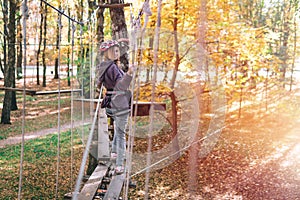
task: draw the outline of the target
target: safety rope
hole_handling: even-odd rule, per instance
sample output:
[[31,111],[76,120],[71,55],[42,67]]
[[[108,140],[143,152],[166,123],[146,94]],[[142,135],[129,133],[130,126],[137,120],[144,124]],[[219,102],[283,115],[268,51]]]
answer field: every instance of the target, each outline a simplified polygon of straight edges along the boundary
[[[25,130],[25,117],[26,95],[26,66],[27,62],[26,57],[27,52],[26,31],[26,21],[29,16],[27,4],[27,0],[24,0],[22,5],[23,23],[23,39],[24,47],[23,51],[25,56],[23,57],[24,61],[23,62],[24,70],[23,75],[24,79],[23,90],[23,96],[22,133],[21,153],[20,158],[19,184],[18,187],[18,199],[21,199],[23,175],[24,150],[24,146],[25,140],[24,141]],[[74,52],[74,36],[75,28],[74,23],[79,24],[81,28],[80,31],[80,40],[81,38],[80,45],[82,50],[83,42],[82,44],[83,27],[84,23],[78,21],[66,14],[61,10],[52,5],[45,0],[40,0],[45,4],[55,10],[59,14],[58,23],[59,27],[58,62],[58,70],[60,73],[60,46],[62,46],[61,41],[61,31],[62,27],[61,20],[61,16],[67,17],[72,23],[72,59],[71,57],[72,62],[71,67],[72,65],[72,76],[73,78]],[[60,126],[60,98],[61,100],[60,91],[61,85],[59,76],[58,83],[59,90],[58,95],[58,135],[57,154],[57,158],[56,181],[55,192],[56,200],[58,197],[59,179],[60,157],[60,131],[61,133]],[[74,118],[73,120],[74,111],[73,98],[73,93],[72,91],[71,96],[72,101],[71,102],[71,159],[74,155],[73,146],[73,142],[74,138],[73,134]],[[73,161],[71,161],[71,181],[72,183],[73,171]],[[82,121],[84,121],[84,113],[83,108],[82,111]],[[95,14],[99,8],[94,11],[94,15]],[[71,86],[72,90],[74,89],[72,84]],[[84,107],[82,101],[82,108]]]
[[[148,134],[148,142],[147,153],[146,166],[150,166],[151,162],[151,158],[152,140],[153,125],[154,117],[154,108],[155,92],[157,76],[157,69],[158,57],[159,43],[159,39],[161,20],[161,12],[162,0],[158,0],[157,16],[157,20],[155,32],[154,43],[154,61],[153,59],[154,70],[152,80],[152,92],[151,97],[150,116],[150,122]],[[150,173],[150,169],[146,169],[145,186],[145,194],[144,199],[146,200],[148,199],[149,185]]]
[[[73,187],[73,166],[74,150],[74,146],[73,148],[74,142],[74,137],[73,133],[74,123],[74,101],[73,103],[74,96],[73,89],[74,91],[73,80],[73,75],[74,68],[73,70],[74,60],[74,37],[75,29],[74,22],[71,23],[72,28],[71,45],[71,81],[71,117],[71,162],[70,177],[71,175],[70,182],[70,189],[74,188]],[[70,20],[69,21],[70,23]]]
[[23,82],[23,100],[22,119],[22,139],[21,146],[20,165],[19,175],[18,194],[18,200],[22,199],[22,195],[21,194],[22,190],[23,172],[24,152],[25,141],[24,137],[25,133],[25,116],[26,96],[26,91],[25,93],[26,87],[26,73],[27,61],[26,57],[27,53],[26,46],[26,40],[27,36],[26,31],[26,20],[28,17],[28,13],[27,0],[24,0],[22,5],[22,9],[23,21],[22,19],[23,27],[23,48],[24,46],[23,53],[23,64],[24,68],[23,77],[24,77]]
[[60,147],[61,149],[60,142],[61,133],[60,118],[60,114],[61,106],[60,102],[61,98],[60,89],[61,89],[60,76],[60,61],[61,51],[60,47],[61,35],[62,26],[61,19],[61,15],[59,12],[58,17],[58,41],[57,39],[58,55],[57,57],[58,61],[58,71],[59,75],[58,80],[58,123],[57,121],[58,130],[57,149],[57,161],[56,180],[56,186],[55,195],[57,200],[58,198],[59,179],[60,158]]
[[[60,58],[61,54],[60,50],[61,44],[61,33],[62,29],[61,18],[63,16],[67,17],[72,23],[72,59],[71,57],[72,62],[71,67],[72,65],[72,76],[73,78],[74,47],[74,36],[75,28],[74,23],[80,24],[81,28],[81,36],[82,34],[82,29],[83,23],[76,20],[68,15],[64,13],[64,11],[55,7],[44,0],[40,0],[48,6],[57,11],[59,17],[58,18],[59,35],[58,44],[58,70],[60,73]],[[60,158],[60,131],[61,133],[60,126],[60,101],[61,97],[60,92],[61,85],[60,81],[60,77],[59,76],[58,83],[58,113],[58,137],[57,156],[57,160],[56,181],[56,187],[55,192],[56,200],[58,197],[59,178]],[[73,177],[73,158],[74,154],[73,147],[73,139],[74,141],[73,130],[74,123],[73,116],[73,106],[74,108],[73,101],[73,92],[71,92],[71,185],[72,187]],[[71,85],[71,89],[74,90],[73,85]],[[82,42],[81,45],[82,47]]]
[[[128,120],[129,124],[129,132],[127,144],[128,150],[127,149],[126,165],[125,170],[126,168],[126,180],[124,188],[125,192],[124,193],[124,199],[128,199],[128,194],[130,179],[131,170],[132,162],[132,157],[134,140],[135,130],[135,126],[137,110],[137,104],[135,107],[135,113],[133,113],[133,109],[131,109],[130,116],[130,120]],[[135,62],[136,44],[136,33],[135,29],[132,25],[131,27],[132,31],[131,32],[131,37],[130,50],[132,59],[131,62],[131,66],[129,67],[135,67]],[[138,95],[137,93],[136,95],[136,100],[134,99],[134,95],[132,95],[131,100],[131,108],[133,108],[133,104],[135,100],[137,103]],[[135,79],[131,86],[131,93],[134,94],[135,83]],[[133,77],[135,78],[137,76],[137,70],[134,70]],[[132,11],[132,6],[130,7],[131,15],[131,19],[133,19],[132,16],[133,16]]]
[[[83,60],[85,53],[84,55],[83,42],[83,26],[84,24],[88,24],[88,28],[89,32],[93,32],[91,30],[96,27],[91,26],[95,23],[94,21],[95,16],[99,8],[99,6],[91,15],[91,16],[88,20],[79,23],[80,27],[80,47],[81,57]],[[88,135],[87,141],[85,145],[85,152],[82,160],[81,165],[80,171],[76,182],[75,189],[75,195],[79,192],[78,184],[81,184],[83,176],[85,165],[86,165],[87,157],[91,142],[90,141],[91,134]],[[84,143],[84,127],[83,129],[85,118],[85,111],[84,101],[82,97],[81,103],[81,107],[82,129],[82,140]],[[82,91],[81,96],[84,97],[84,84],[85,84],[83,76],[84,71],[83,71],[85,63],[84,61],[81,66],[81,78],[82,76],[81,89]],[[73,68],[74,52],[74,35],[75,29],[74,22],[76,22],[77,21],[73,21],[72,30],[73,28],[72,37],[72,65],[71,65]],[[90,75],[90,91],[94,91],[93,88],[93,78],[94,74],[92,69],[91,68]],[[93,43],[92,41],[92,45],[89,46],[90,50],[91,53],[89,54],[90,58],[90,66],[93,66],[93,56],[92,52],[93,48]],[[95,103],[91,102],[90,106],[90,110],[94,108],[93,104]],[[98,112],[97,110],[95,111],[94,120],[97,118],[97,114]],[[91,131],[95,130],[94,129],[95,123],[93,123],[92,126]],[[101,94],[100,94],[97,106],[98,106],[100,100]],[[72,95],[71,99],[73,104],[73,93],[71,93]],[[90,38],[91,42],[92,40],[92,35]],[[71,147],[72,149],[73,147],[73,141]],[[93,96],[93,93],[91,93],[90,96]],[[73,172],[74,171],[71,171],[71,177]],[[75,200],[78,197],[74,196]],[[94,111],[91,110],[90,112]],[[73,185],[72,183],[71,186]],[[73,69],[72,72],[73,73]],[[72,75],[73,78],[73,74]]]
[[[141,10],[137,18],[135,20],[132,11],[132,6],[130,7],[131,25],[131,42],[132,60],[132,64],[134,68],[135,66],[136,54],[138,54],[137,59],[137,66],[141,66],[140,65],[142,61],[143,41],[143,37],[146,26],[148,22],[148,18],[152,13],[150,7],[149,0],[146,0],[143,5]],[[132,94],[134,94],[135,85],[137,85],[136,94],[132,95],[131,104],[131,108],[135,107],[133,114],[133,109],[131,109],[131,115],[132,119],[130,121],[129,128],[128,145],[127,143],[128,149],[128,153],[126,165],[126,179],[125,186],[124,199],[128,199],[128,194],[130,182],[130,177],[132,166],[133,147],[136,128],[136,119],[138,107],[139,92],[140,86],[139,72],[139,68],[136,68],[133,75],[134,81],[131,88]],[[141,28],[140,18],[145,13],[146,17],[142,31]],[[137,42],[139,39],[139,43]],[[134,101],[135,105],[133,105]]]
[[145,14],[145,18],[144,22],[143,31],[141,32],[144,32],[148,23],[149,19],[149,16],[153,15],[152,14],[150,4],[150,0],[146,0],[148,1],[145,1],[143,8],[143,13]]
[[[83,66],[79,66],[81,67],[80,74],[82,83],[81,81],[81,98],[82,96],[81,105],[81,116],[82,128],[81,132],[82,134],[81,138],[82,136],[82,142],[84,143],[84,114],[85,114],[84,109],[84,99],[83,101],[84,93],[84,84],[83,80],[84,82],[83,73]],[[82,60],[83,56],[82,57],[83,53],[83,26],[80,26],[80,49],[81,55],[80,60]],[[78,69],[77,72],[78,74]]]
[[131,175],[131,177],[133,177],[146,171],[149,170],[159,164],[169,159],[172,159],[176,154],[177,156],[179,152],[180,153],[188,149],[195,144],[199,143],[215,135],[220,133],[226,126],[224,126],[220,128],[201,138],[200,139],[193,142],[177,151],[163,158],[141,170],[136,172],[136,173]]
[[137,17],[132,21],[132,26],[136,27],[135,26],[141,27],[140,26],[140,22],[142,15],[143,17],[144,12],[148,13],[149,15],[150,13],[149,17],[152,13],[151,12],[150,3],[149,5],[150,0],[145,0],[142,6],[142,7],[139,12]]
[[78,21],[74,18],[72,18],[66,14],[61,10],[52,5],[45,0],[40,0],[43,2],[48,6],[55,10],[57,12],[66,17],[72,21],[75,22],[80,25],[83,25],[83,22],[80,22]]
[[[89,56],[90,56],[90,92],[90,98],[94,98],[95,94],[95,87],[94,89],[95,83],[95,70],[96,72],[95,65],[94,52],[96,33],[95,35],[96,29],[96,25],[95,27],[96,21],[96,12],[98,11],[95,11],[91,14],[90,18],[89,29],[90,45],[89,49],[90,48],[89,52],[90,52]],[[94,111],[94,104],[95,103],[91,102],[90,108],[92,108],[91,113]],[[98,6],[97,10],[100,8]],[[95,50],[97,51],[96,48]]]
[[[74,41],[74,22],[81,25],[80,34],[80,45],[82,50],[83,45],[82,40],[83,32],[83,28],[84,22],[79,22],[73,18],[72,18],[67,15],[61,10],[56,8],[44,0],[40,0],[48,6],[55,10],[59,13],[59,34],[60,32],[59,45],[58,45],[60,48],[61,37],[61,16],[65,16],[72,21],[72,26],[73,30],[72,37],[72,66],[73,68]],[[58,110],[59,108],[58,117],[58,136],[57,159],[57,163],[56,184],[56,199],[58,195],[59,179],[60,155],[60,91],[58,94]],[[149,6],[149,0],[145,0],[143,7],[138,16],[134,21],[133,24],[136,25],[138,24],[143,13],[146,13],[146,18],[143,30],[145,29],[148,20],[147,19],[150,13],[147,4],[147,2]],[[20,170],[19,192],[18,197],[21,198],[22,180],[22,170],[23,162],[24,146],[23,146],[21,151]],[[83,171],[86,161],[86,150],[85,153],[81,165],[81,169],[76,186],[75,192],[79,190],[78,185],[79,181],[81,182]],[[23,4],[23,13],[27,13],[27,4],[26,0],[25,0]],[[87,142],[86,149],[88,151],[90,144],[90,134]],[[59,67],[60,69],[60,49],[59,47],[58,51]],[[82,119],[84,119],[84,112],[83,110],[84,106],[82,100]],[[73,133],[71,133],[71,148],[73,147]],[[24,48],[26,52],[26,37],[24,37]],[[130,144],[132,150],[133,144],[133,136],[130,141],[132,141]],[[93,131],[95,125],[95,121],[92,126],[91,131]],[[71,122],[73,127],[73,118],[71,113]],[[71,156],[74,154],[73,149],[71,149]],[[98,101],[96,112],[99,106],[99,101]],[[23,27],[23,32],[26,27],[25,24]],[[73,93],[71,93],[71,99],[73,99]],[[71,170],[71,178],[73,173],[72,168]],[[59,82],[59,92],[60,90],[60,79]],[[26,24],[26,19],[22,22]],[[73,101],[71,104],[73,110]],[[94,117],[94,121],[97,115],[97,113]],[[70,167],[73,168],[72,162]],[[100,8],[98,7],[94,13]],[[24,64],[26,61],[24,56],[24,58]],[[26,28],[25,30],[25,36],[26,34]],[[139,86],[139,80],[138,82],[138,88]],[[25,118],[23,122],[25,124]],[[24,77],[26,77],[25,75],[24,73]],[[82,82],[82,86],[84,85]],[[99,97],[101,97],[101,93]],[[25,109],[25,105],[23,106]],[[25,88],[25,81],[24,86]],[[83,51],[80,52],[83,53]],[[102,93],[102,87],[101,90]],[[73,113],[73,111],[70,112]],[[83,88],[82,91],[83,93]],[[23,127],[24,129],[24,124]],[[24,103],[25,104],[25,100]],[[24,145],[24,141],[23,144]]]
[[82,162],[77,180],[74,193],[73,199],[76,200],[77,200],[79,191],[80,190],[80,186],[82,182],[83,174],[84,174],[85,164],[87,160],[90,148],[92,142],[92,138],[95,127],[95,123],[96,125],[99,110],[101,97],[102,93],[103,86],[101,86],[100,91],[100,92],[97,103],[95,114],[93,120],[92,126],[90,130],[90,131],[86,145],[82,160]]
[[[92,142],[92,138],[96,123],[99,110],[100,101],[102,94],[102,85],[101,87],[99,97],[97,103],[96,111],[92,111],[95,112],[93,119],[92,125],[85,145],[85,149],[82,160],[78,177],[77,178],[73,199],[77,199],[78,198],[77,194],[78,195],[82,181],[87,160],[89,153],[90,147]],[[83,58],[84,53],[83,50],[83,26],[84,24],[88,24],[89,31],[91,27],[90,23],[95,23],[94,20],[95,15],[99,8],[99,7],[91,14],[91,18],[80,24],[80,47],[81,57]],[[83,128],[84,122],[84,101],[82,97],[81,104],[82,122],[82,126]],[[84,80],[82,77],[81,87],[82,85],[82,92],[81,96],[84,97]],[[92,53],[90,53],[90,58],[91,66],[93,61]],[[82,128],[82,139],[84,139],[84,129]],[[81,74],[83,78],[83,70],[81,70]],[[93,106],[89,107],[92,109],[95,107]],[[84,62],[81,68],[83,69]],[[94,76],[92,73],[90,77]],[[92,101],[91,105],[94,105],[93,102]]]
[[[89,96],[90,99],[94,98],[94,80],[93,75],[94,77],[92,62],[92,55],[91,34],[90,34],[92,30],[92,22],[93,18],[91,18],[89,22],[87,24],[88,35],[89,45],[88,56],[86,51],[85,55],[85,59],[82,60],[84,60],[88,59],[88,65],[90,66],[89,75],[89,91],[90,89]],[[94,112],[93,103],[94,102],[90,101],[90,106],[89,106],[91,115]],[[87,63],[86,61],[85,63]]]

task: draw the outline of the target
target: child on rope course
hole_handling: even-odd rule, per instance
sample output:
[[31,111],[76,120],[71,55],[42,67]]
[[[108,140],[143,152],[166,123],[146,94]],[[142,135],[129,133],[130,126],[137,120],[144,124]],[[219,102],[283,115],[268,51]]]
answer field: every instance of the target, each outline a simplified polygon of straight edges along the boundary
[[114,135],[112,143],[112,150],[111,157],[116,157],[116,168],[115,170],[116,174],[122,174],[124,171],[124,165],[126,145],[126,139],[125,132],[129,114],[130,112],[130,107],[131,93],[128,89],[132,80],[133,68],[129,67],[128,71],[125,73],[118,64],[120,56],[120,52],[119,43],[114,40],[109,40],[104,42],[100,46],[100,51],[103,56],[103,60],[97,67],[97,78],[96,82],[98,89],[103,84],[107,91],[103,100],[101,104],[101,108],[106,108],[106,113],[113,118],[114,122]]

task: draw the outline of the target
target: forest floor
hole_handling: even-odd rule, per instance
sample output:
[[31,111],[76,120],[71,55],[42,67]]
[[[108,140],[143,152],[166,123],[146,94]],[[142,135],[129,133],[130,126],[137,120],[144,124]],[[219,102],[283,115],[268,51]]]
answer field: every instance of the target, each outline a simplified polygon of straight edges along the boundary
[[[264,108],[263,103],[243,107],[240,118],[237,109],[226,114],[225,127],[220,135],[217,143],[211,151],[205,156],[201,156],[197,153],[193,153],[201,148],[198,142],[191,148],[184,152],[180,158],[164,168],[156,171],[152,171],[150,175],[149,188],[149,199],[202,199],[206,200],[233,199],[241,199],[252,200],[256,199],[271,200],[300,200],[300,92],[296,90],[291,92],[287,92],[275,101],[268,102],[268,112]],[[140,174],[132,178],[137,182],[137,187],[130,190],[131,199],[143,199],[145,192],[145,174]],[[210,121],[202,115],[198,136],[200,139],[206,132]],[[38,135],[44,135],[52,132],[51,129],[45,129],[29,133],[28,138]],[[18,134],[6,140],[2,140],[0,144],[4,147],[5,141],[17,141]],[[68,125],[62,129],[68,128]]]
[[[275,101],[269,102],[268,107],[268,111],[265,111],[263,101],[261,105],[252,105],[243,107],[240,119],[236,110],[226,114],[225,127],[222,132],[215,147],[204,157],[194,153],[192,148],[178,160],[167,167],[161,170],[151,173],[152,178],[149,185],[151,199],[212,199],[216,200],[223,199],[241,199],[252,200],[256,199],[269,200],[300,200],[300,93],[298,89],[298,92],[287,92]],[[142,183],[133,195],[143,197],[144,182],[145,175],[137,178],[138,182]],[[197,152],[201,151],[201,146],[197,143],[194,147]],[[208,131],[204,127],[202,131]]]

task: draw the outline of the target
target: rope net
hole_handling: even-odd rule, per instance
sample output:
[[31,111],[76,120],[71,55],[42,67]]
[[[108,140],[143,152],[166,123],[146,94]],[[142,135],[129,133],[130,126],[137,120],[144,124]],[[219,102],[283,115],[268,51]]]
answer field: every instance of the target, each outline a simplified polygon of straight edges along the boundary
[[[26,113],[25,114],[26,102],[26,86],[28,81],[27,75],[31,68],[27,68],[28,63],[26,58],[30,56],[31,48],[26,46],[36,46],[31,44],[30,36],[26,37],[28,29],[27,25],[28,17],[28,12],[32,13],[25,0],[22,5],[23,17],[23,24],[22,24],[24,40],[24,47],[23,78],[23,109],[21,150],[19,176],[18,199],[29,198],[38,196],[39,190],[27,191],[27,188],[37,188],[41,187],[35,184],[27,174],[32,174],[34,179],[39,179],[46,187],[42,189],[47,191],[47,198],[60,199],[69,191],[73,191],[75,186],[74,180],[78,173],[78,163],[74,162],[74,158],[81,160],[82,156],[78,156],[79,151],[74,150],[74,145],[80,148],[86,144],[85,135],[85,131],[89,128],[85,125],[91,122],[91,110],[87,108],[83,101],[78,101],[78,99],[83,99],[85,95],[94,95],[88,91],[94,90],[91,83],[87,88],[85,84],[91,82],[93,70],[89,68],[94,63],[87,63],[83,60],[93,60],[86,57],[92,56],[82,53],[88,49],[96,49],[95,44],[91,42],[89,48],[85,47],[82,41],[83,35],[83,23],[80,23],[57,8],[45,1],[42,2],[56,11],[58,32],[57,30],[56,56],[57,72],[58,77],[57,82],[57,91],[50,94],[51,98],[54,98],[53,102],[57,107],[56,112],[57,117],[56,123],[49,121],[49,123],[57,124],[57,127],[45,134],[54,134],[40,140],[43,146],[34,146],[34,141],[29,143],[25,141]],[[62,80],[68,80],[71,90],[66,94],[61,94],[62,88]],[[53,76],[53,68],[49,67],[44,69],[46,77]],[[30,168],[32,162],[36,164],[36,166],[40,171],[39,175],[35,173],[36,168]],[[65,120],[66,114],[70,111],[70,122]],[[69,190],[65,189],[65,179],[69,181]],[[65,101],[70,102],[70,107],[64,108]],[[62,72],[62,66],[68,69],[67,73]],[[46,157],[51,152],[56,152],[56,156],[53,155]],[[81,56],[77,56],[75,65],[75,54],[78,55],[79,51]],[[51,61],[45,65],[54,65]],[[81,89],[81,93],[72,91]],[[56,187],[48,187],[48,184],[54,185]],[[45,42],[44,47],[50,47]],[[45,167],[46,172],[39,167]],[[91,71],[91,75],[85,73]],[[35,155],[30,159],[27,157]],[[38,153],[45,152],[45,155]],[[85,22],[92,24],[95,22]],[[63,39],[64,44],[60,44]],[[32,147],[32,152],[28,149]],[[68,50],[67,55],[64,53]],[[89,108],[91,103],[89,102]]]
[[[152,170],[160,169],[173,162],[174,156],[188,148],[196,134],[198,123],[197,115],[199,114],[198,103],[194,93],[185,89],[190,86],[183,83],[173,90],[178,100],[181,114],[180,118],[181,124],[178,128],[178,136],[172,139],[159,149],[154,149],[157,144],[153,142],[166,129],[172,129],[172,125],[168,118],[165,108],[157,109],[160,105],[153,105],[158,101],[170,101],[166,95],[156,89],[168,81],[169,76],[166,62],[171,62],[171,60],[161,61],[158,54],[164,51],[168,53],[173,39],[165,40],[162,45],[159,38],[172,38],[173,34],[167,31],[161,32],[161,27],[151,28],[146,28],[151,14],[150,1],[146,0],[135,18],[131,7],[131,18],[129,38],[130,42],[129,54],[130,58],[129,63],[135,67],[134,78],[130,89],[133,94],[131,102],[131,111],[127,141],[126,176],[124,190],[124,199],[128,199],[131,179],[141,173],[146,173],[145,184],[145,198],[148,199],[150,174]],[[74,199],[76,199],[82,187],[82,183],[85,177],[89,159],[94,158],[98,164],[98,148],[94,145],[98,138],[98,115],[100,111],[99,105],[102,95],[102,88],[98,92],[95,86],[96,66],[99,61],[97,37],[97,19],[96,14],[101,7],[96,7],[89,19],[83,22],[78,21],[64,12],[62,8],[58,9],[43,0],[45,4],[56,12],[58,19],[59,37],[57,46],[57,59],[59,70],[57,101],[57,127],[55,136],[55,142],[51,143],[51,150],[56,153],[56,170],[52,172],[56,178],[46,176],[42,177],[56,187],[48,191],[52,198],[60,199],[67,192],[61,190],[65,182],[62,177],[63,172],[69,175],[68,190],[74,192]],[[67,77],[71,80],[71,92],[68,97],[71,105],[70,112],[70,132],[66,134],[61,128],[63,124],[61,117],[62,103],[65,97],[61,93],[61,79],[65,77],[60,68],[65,66],[66,50],[69,50],[69,60],[71,76]],[[27,183],[22,182],[24,175],[24,152],[25,141],[22,142],[19,183],[19,199],[22,199],[22,189]],[[150,104],[150,113],[146,116],[138,116],[138,103],[143,100]],[[140,143],[147,142],[147,147],[146,153],[134,149],[136,140]],[[141,87],[148,84],[149,94],[146,98],[141,97]],[[68,167],[65,169],[65,145],[70,153]],[[174,141],[179,143],[180,149],[174,152],[172,145]],[[150,64],[145,62],[145,57],[154,60]],[[26,36],[26,21],[24,17],[24,28]],[[145,16],[142,27],[142,15]],[[160,13],[156,14],[159,22]],[[63,142],[68,138],[68,145]],[[68,28],[69,35],[64,34]],[[80,93],[72,91],[80,89]],[[24,81],[24,91],[27,85]],[[24,44],[28,43],[25,38]],[[26,99],[25,94],[22,98]],[[170,111],[169,106],[166,110]]]

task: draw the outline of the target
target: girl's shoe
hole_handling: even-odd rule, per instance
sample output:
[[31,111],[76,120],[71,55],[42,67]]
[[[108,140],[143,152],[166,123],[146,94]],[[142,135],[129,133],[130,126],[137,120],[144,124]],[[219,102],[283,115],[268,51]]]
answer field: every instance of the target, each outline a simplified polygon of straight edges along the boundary
[[116,176],[117,175],[119,175],[124,173],[124,167],[122,166],[117,166],[115,169]]
[[111,153],[111,159],[116,159],[117,157],[117,153]]

